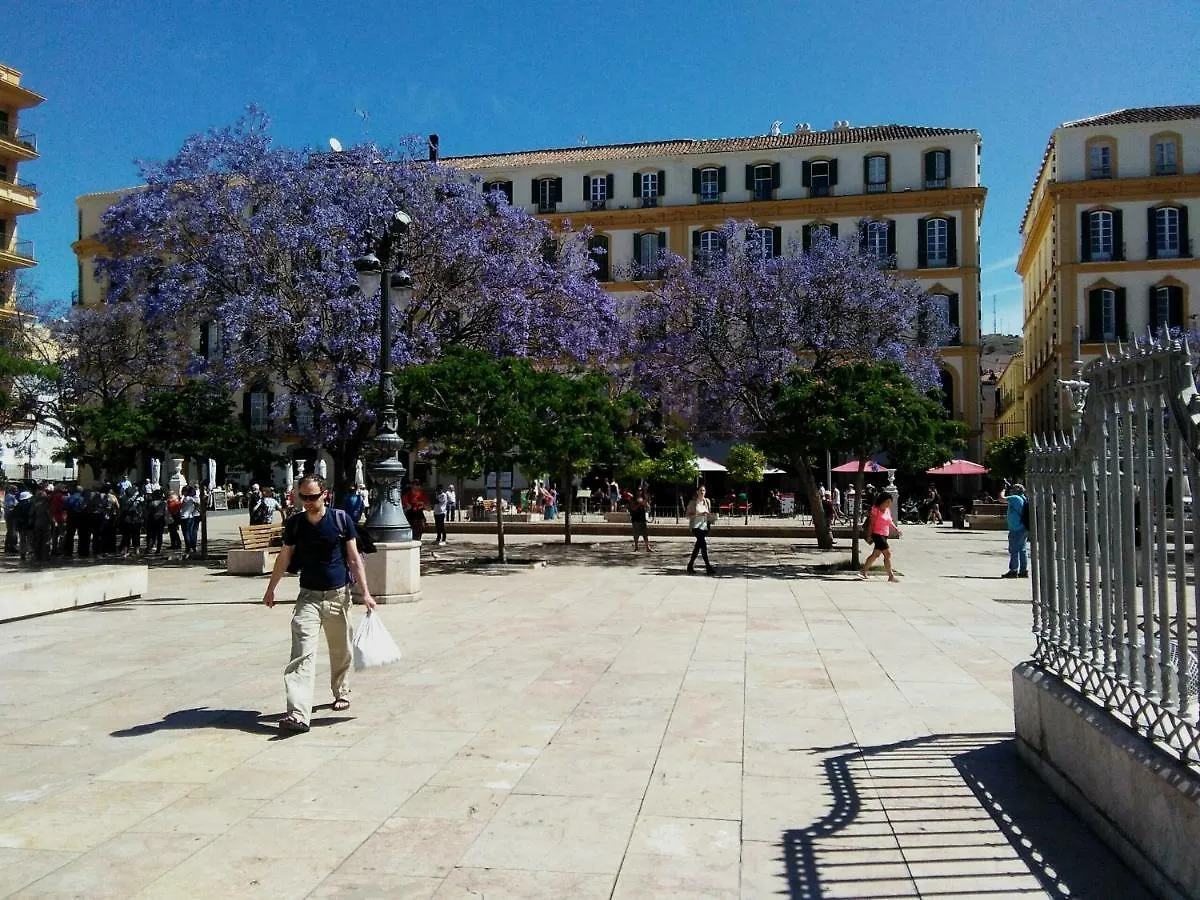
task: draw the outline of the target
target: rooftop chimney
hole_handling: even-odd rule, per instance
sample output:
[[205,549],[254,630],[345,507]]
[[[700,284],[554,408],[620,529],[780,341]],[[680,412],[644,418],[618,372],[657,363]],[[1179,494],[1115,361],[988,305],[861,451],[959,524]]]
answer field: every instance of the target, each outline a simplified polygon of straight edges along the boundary
[[429,161],[435,162],[438,160],[439,152],[439,136],[436,134],[430,134],[428,137],[428,157]]

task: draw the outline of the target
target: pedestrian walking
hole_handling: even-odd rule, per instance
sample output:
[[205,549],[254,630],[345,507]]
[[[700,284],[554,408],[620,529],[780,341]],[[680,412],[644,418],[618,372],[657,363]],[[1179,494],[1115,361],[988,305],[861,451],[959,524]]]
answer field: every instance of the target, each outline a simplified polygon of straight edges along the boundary
[[455,486],[451,483],[446,490],[448,500],[447,511],[449,521],[458,521],[459,512]]
[[80,556],[88,556],[99,557],[103,551],[103,545],[107,506],[105,496],[102,490],[93,489],[86,494],[84,510],[81,517]]
[[280,503],[274,496],[274,491],[270,486],[261,490],[250,514],[251,525],[268,525],[272,523],[275,515],[278,511],[282,522],[286,519]]
[[119,498],[110,484],[106,484],[103,493],[104,516],[102,528],[100,532],[102,552],[109,555],[117,553],[117,539],[119,528],[119,517],[120,507]]
[[18,495],[17,501],[12,514],[12,526],[17,536],[17,549],[20,560],[25,561],[31,552],[33,523],[32,518],[32,493],[23,489]]
[[434,505],[435,535],[435,545],[443,545],[447,543],[446,529],[445,525],[449,501],[447,493],[442,484],[436,486]]
[[4,522],[6,530],[4,548],[4,553],[9,556],[18,552],[18,531],[13,520],[13,513],[19,501],[20,490],[15,483],[9,483],[6,487],[4,495],[4,504],[3,508]]
[[196,495],[196,489],[195,485],[188,485],[184,490],[179,513],[184,541],[184,558],[194,557],[197,553],[197,531],[200,515],[199,502]]
[[140,533],[145,517],[145,508],[136,488],[130,487],[125,493],[120,502],[120,543],[119,552],[124,556],[136,555],[140,544]]
[[697,490],[686,511],[686,515],[695,541],[687,567],[687,572],[692,575],[697,554],[701,555],[708,575],[714,575],[716,571],[710,562],[707,549],[707,535],[711,526],[716,521],[716,513],[706,495],[706,488],[702,485]]
[[631,501],[629,511],[633,535],[633,551],[637,553],[639,536],[643,541],[645,552],[652,552],[648,538],[648,522],[650,507],[648,499],[644,493],[639,493],[637,497]]
[[50,552],[52,556],[64,555],[64,536],[66,532],[67,520],[67,511],[66,506],[67,492],[63,487],[59,486],[50,487],[49,501],[52,520],[51,545]]
[[48,562],[50,558],[54,521],[51,509],[50,492],[53,486],[42,483],[32,499],[30,508],[31,524],[31,551],[35,562],[41,563]]
[[170,550],[175,551],[182,549],[181,537],[182,521],[180,516],[182,505],[182,500],[176,492],[171,491],[167,499],[168,527],[170,542]]
[[145,524],[146,540],[145,555],[162,555],[163,533],[167,525],[168,513],[167,504],[161,488],[156,488],[151,493],[145,505]]
[[[1028,531],[1029,523],[1028,502],[1023,485],[1006,483],[1002,496],[1006,500],[1007,506],[1006,522],[1008,530],[1009,564],[1008,571],[1001,576],[1005,578],[1028,578]],[[1135,521],[1141,520],[1135,517]]]
[[79,553],[82,557],[87,555],[85,545],[86,541],[90,539],[90,530],[86,539],[81,528],[84,510],[85,497],[80,486],[76,484],[72,488],[65,501],[66,521],[61,548],[62,556],[71,557],[76,551],[75,544],[77,534],[79,538]]
[[888,538],[901,535],[900,530],[895,526],[891,510],[892,499],[891,495],[881,491],[875,499],[867,518],[863,537],[869,539],[873,546],[873,550],[867,558],[859,575],[864,579],[868,578],[870,566],[882,555],[889,582],[897,582],[892,565],[892,557]]
[[413,540],[418,542],[422,540],[423,533],[426,522],[425,511],[428,506],[428,499],[420,483],[414,481],[402,496],[402,505],[407,519],[411,527]]
[[310,728],[316,669],[315,658],[320,632],[324,631],[329,654],[333,710],[342,712],[350,707],[348,674],[351,666],[351,571],[362,588],[363,601],[369,615],[376,606],[368,587],[363,561],[357,549],[357,531],[348,514],[326,507],[324,484],[315,474],[303,477],[296,490],[304,506],[304,514],[290,517],[285,525],[283,543],[263,599],[268,608],[275,606],[275,588],[289,567],[299,572],[300,587],[291,621],[291,656],[284,674],[287,714],[278,725],[284,732],[307,732]]

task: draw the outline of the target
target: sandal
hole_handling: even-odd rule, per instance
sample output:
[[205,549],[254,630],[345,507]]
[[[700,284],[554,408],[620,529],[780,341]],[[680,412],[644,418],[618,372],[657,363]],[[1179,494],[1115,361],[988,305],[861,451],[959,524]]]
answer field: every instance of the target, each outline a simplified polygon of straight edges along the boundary
[[350,708],[350,702],[346,697],[336,699],[331,707],[332,710],[337,711],[344,711]]
[[301,721],[293,714],[290,714],[279,721],[278,726],[281,731],[296,733],[307,733],[310,729],[309,724]]

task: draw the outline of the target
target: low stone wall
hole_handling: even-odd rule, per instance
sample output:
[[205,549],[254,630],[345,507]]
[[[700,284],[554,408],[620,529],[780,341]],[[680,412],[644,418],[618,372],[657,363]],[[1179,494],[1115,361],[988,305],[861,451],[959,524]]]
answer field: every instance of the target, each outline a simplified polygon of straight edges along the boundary
[[1127,727],[1057,677],[1027,662],[1013,669],[1014,707],[1018,753],[1046,782],[1057,795],[1095,830],[1158,896],[1181,900],[1200,897],[1200,856],[1195,851],[1200,842],[1200,775]]
[[148,590],[148,567],[144,565],[87,565],[76,568],[59,568],[40,571],[19,571],[0,575],[0,622],[143,596]]

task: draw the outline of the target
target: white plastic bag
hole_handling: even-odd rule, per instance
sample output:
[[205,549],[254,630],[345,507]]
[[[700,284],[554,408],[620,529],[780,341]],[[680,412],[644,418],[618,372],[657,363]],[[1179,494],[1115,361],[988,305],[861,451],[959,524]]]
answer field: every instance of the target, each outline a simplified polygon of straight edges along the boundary
[[353,648],[353,661],[355,670],[384,666],[401,660],[401,651],[376,613],[369,612],[360,623],[354,633],[352,642]]

